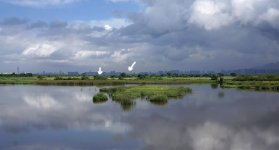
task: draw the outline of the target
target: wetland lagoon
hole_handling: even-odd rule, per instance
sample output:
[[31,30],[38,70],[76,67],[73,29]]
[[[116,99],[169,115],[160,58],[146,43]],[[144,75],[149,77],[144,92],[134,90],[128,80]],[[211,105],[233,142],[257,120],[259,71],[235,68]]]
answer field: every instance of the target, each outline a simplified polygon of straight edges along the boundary
[[105,93],[108,99],[93,102],[93,97],[99,93],[101,89],[113,88],[110,86],[49,86],[27,85],[0,85],[0,149],[3,150],[47,150],[51,149],[58,150],[150,150],[242,150],[275,150],[279,149],[279,93],[275,92],[261,91],[250,91],[234,89],[222,89],[215,85],[205,84],[192,84],[180,85],[168,85],[170,87],[183,87],[192,91],[177,97],[167,97],[167,100],[162,103],[153,103],[145,97],[147,95],[136,96],[132,103],[123,103],[113,100],[109,94]]

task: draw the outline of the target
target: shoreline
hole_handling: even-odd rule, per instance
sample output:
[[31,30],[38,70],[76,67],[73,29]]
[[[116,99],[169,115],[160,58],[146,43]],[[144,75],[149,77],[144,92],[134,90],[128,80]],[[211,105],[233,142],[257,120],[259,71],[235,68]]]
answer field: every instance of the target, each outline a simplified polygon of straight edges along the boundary
[[211,80],[0,80],[0,85],[78,85],[116,85],[135,84],[212,84],[216,83],[215,81]]
[[245,90],[266,91],[274,91],[279,92],[279,81],[275,80],[271,81],[245,80],[244,81],[238,80],[234,80],[238,78],[234,78],[229,76],[225,76],[222,82],[218,82],[218,80],[211,80],[210,78],[206,77],[195,78],[195,77],[178,78],[156,79],[138,79],[134,78],[118,79],[113,78],[102,80],[104,79],[92,79],[80,80],[82,79],[68,80],[65,79],[61,80],[54,80],[53,78],[39,79],[32,77],[27,77],[23,78],[19,77],[9,77],[0,79],[0,85],[43,85],[72,86],[82,86],[105,85],[115,85],[138,84],[159,84],[157,85],[164,84],[211,84],[220,85],[220,88],[229,88]]

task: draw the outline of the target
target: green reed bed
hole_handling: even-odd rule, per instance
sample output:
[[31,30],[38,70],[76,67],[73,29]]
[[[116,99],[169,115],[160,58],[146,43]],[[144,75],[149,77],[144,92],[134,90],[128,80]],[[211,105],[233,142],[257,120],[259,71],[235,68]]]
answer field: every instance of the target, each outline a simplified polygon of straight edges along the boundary
[[144,99],[144,98],[150,101],[155,103],[158,102],[167,102],[168,99],[173,98],[177,98],[182,97],[187,94],[192,92],[190,88],[180,87],[165,86],[147,85],[143,85],[139,86],[119,87],[103,88],[100,89],[101,92],[105,92],[109,94],[113,101],[121,102],[124,101],[131,101],[139,98]]
[[231,82],[226,82],[221,86],[224,88],[231,88],[246,89],[250,90],[267,91],[279,91],[279,82],[277,81],[229,81]]
[[107,101],[108,99],[108,97],[103,93],[99,93],[93,97],[93,102],[96,103],[103,103]]

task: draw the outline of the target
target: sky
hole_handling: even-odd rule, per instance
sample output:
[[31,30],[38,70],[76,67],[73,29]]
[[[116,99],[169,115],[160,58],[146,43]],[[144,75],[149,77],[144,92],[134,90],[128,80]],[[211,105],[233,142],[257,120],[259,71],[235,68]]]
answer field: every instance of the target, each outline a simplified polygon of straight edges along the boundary
[[116,71],[127,72],[129,65],[136,61],[134,71],[138,72],[166,70],[229,70],[253,67],[279,61],[279,0],[274,0],[0,0],[0,72],[15,72],[18,65],[21,71],[31,72],[80,71],[78,72],[97,71],[100,66],[103,71]]

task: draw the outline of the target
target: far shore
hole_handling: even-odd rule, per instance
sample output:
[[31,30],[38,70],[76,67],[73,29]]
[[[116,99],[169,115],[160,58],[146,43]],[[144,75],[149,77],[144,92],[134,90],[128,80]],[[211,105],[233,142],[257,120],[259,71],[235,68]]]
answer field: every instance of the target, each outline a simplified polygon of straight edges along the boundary
[[221,88],[232,88],[265,91],[279,91],[279,75],[219,75],[212,75],[208,74],[204,75],[124,75],[122,76],[70,76],[65,75],[57,76],[49,76],[27,75],[4,75],[0,76],[0,84],[5,85],[19,84],[32,85],[49,85],[72,86],[80,86],[103,85],[114,85],[137,84],[213,84],[220,85]]
[[108,80],[0,80],[0,84],[25,84],[44,85],[115,85],[134,84],[202,84],[215,83],[215,81],[210,80],[206,79],[194,80],[125,80],[112,79]]

